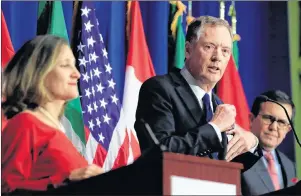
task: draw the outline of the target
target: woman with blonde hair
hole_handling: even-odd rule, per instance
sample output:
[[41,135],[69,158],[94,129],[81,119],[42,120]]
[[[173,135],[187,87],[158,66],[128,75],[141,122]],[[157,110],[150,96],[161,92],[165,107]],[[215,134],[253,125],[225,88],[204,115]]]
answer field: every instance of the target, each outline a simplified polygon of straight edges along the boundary
[[75,98],[79,95],[77,84],[80,74],[75,66],[75,58],[67,42],[62,38],[50,35],[43,35],[26,42],[14,56],[5,69],[3,77],[5,100],[2,104],[2,108],[5,115],[9,120],[2,134],[2,161],[1,159],[2,173],[1,182],[2,192],[12,192],[16,190],[34,190],[41,191],[46,190],[50,187],[57,187],[68,181],[76,181],[91,177],[103,173],[103,169],[95,165],[89,165],[86,161],[69,140],[64,133],[64,129],[59,120],[63,112],[64,106],[67,101]]

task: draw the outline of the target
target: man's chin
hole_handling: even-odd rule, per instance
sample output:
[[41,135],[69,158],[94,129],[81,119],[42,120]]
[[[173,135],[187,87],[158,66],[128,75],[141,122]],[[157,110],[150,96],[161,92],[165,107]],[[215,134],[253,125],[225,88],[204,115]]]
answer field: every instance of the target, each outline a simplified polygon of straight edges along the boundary
[[272,141],[263,141],[262,144],[263,148],[268,151],[273,150],[275,147],[275,145],[270,142]]
[[216,84],[216,83],[220,81],[221,78],[219,74],[213,74],[215,75],[210,75],[208,78],[208,83]]

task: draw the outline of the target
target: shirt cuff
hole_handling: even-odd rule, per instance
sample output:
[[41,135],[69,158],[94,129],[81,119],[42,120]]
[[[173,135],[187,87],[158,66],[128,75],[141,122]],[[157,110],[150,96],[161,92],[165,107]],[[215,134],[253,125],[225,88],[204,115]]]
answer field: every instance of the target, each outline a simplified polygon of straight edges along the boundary
[[222,142],[222,138],[221,131],[218,126],[211,122],[207,123],[210,124],[212,126],[216,133],[218,137],[220,142]]
[[259,141],[257,137],[255,135],[256,141],[256,142],[255,146],[250,149],[249,152],[254,153],[259,143]]

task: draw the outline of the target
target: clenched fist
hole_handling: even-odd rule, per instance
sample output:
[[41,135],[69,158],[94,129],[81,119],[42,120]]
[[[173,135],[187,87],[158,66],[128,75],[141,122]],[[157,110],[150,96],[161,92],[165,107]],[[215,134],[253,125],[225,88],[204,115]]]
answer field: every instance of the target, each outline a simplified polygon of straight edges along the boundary
[[213,123],[217,126],[218,126],[222,133],[223,132],[232,129],[234,124],[235,124],[236,110],[235,106],[234,105],[226,104],[220,104],[222,105],[218,105],[211,121],[209,121]]

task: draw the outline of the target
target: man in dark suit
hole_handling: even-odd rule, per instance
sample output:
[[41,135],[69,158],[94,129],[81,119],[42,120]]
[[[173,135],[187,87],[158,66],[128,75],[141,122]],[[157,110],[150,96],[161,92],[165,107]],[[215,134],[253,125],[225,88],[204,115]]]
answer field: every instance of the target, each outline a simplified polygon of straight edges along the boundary
[[[167,75],[154,77],[146,81],[141,87],[136,115],[135,129],[138,137],[142,152],[148,147],[148,142],[143,131],[143,125],[142,120],[148,123],[159,141],[166,146],[168,151],[173,152],[201,156],[230,161],[238,155],[250,150],[254,150],[258,143],[258,139],[250,132],[233,129],[235,124],[236,108],[232,105],[224,104],[212,91],[216,84],[221,78],[225,70],[231,55],[233,38],[230,26],[225,20],[209,16],[202,16],[191,23],[188,28],[185,47],[185,65],[182,70],[176,69],[172,71]],[[228,142],[227,134],[232,134],[235,136]]]
[[[258,195],[263,194],[284,188],[294,185],[293,180],[296,176],[295,166],[291,160],[284,154],[277,149],[278,145],[282,142],[286,135],[291,129],[290,125],[283,108],[275,103],[264,100],[260,97],[257,97],[253,104],[250,116],[250,125],[251,130],[259,139],[259,145],[255,153],[257,155],[261,157],[253,166],[242,174],[242,195]],[[295,109],[294,104],[288,95],[281,91],[277,90],[278,91],[269,91],[262,94],[269,98],[282,104],[286,109],[291,119],[294,119]]]

